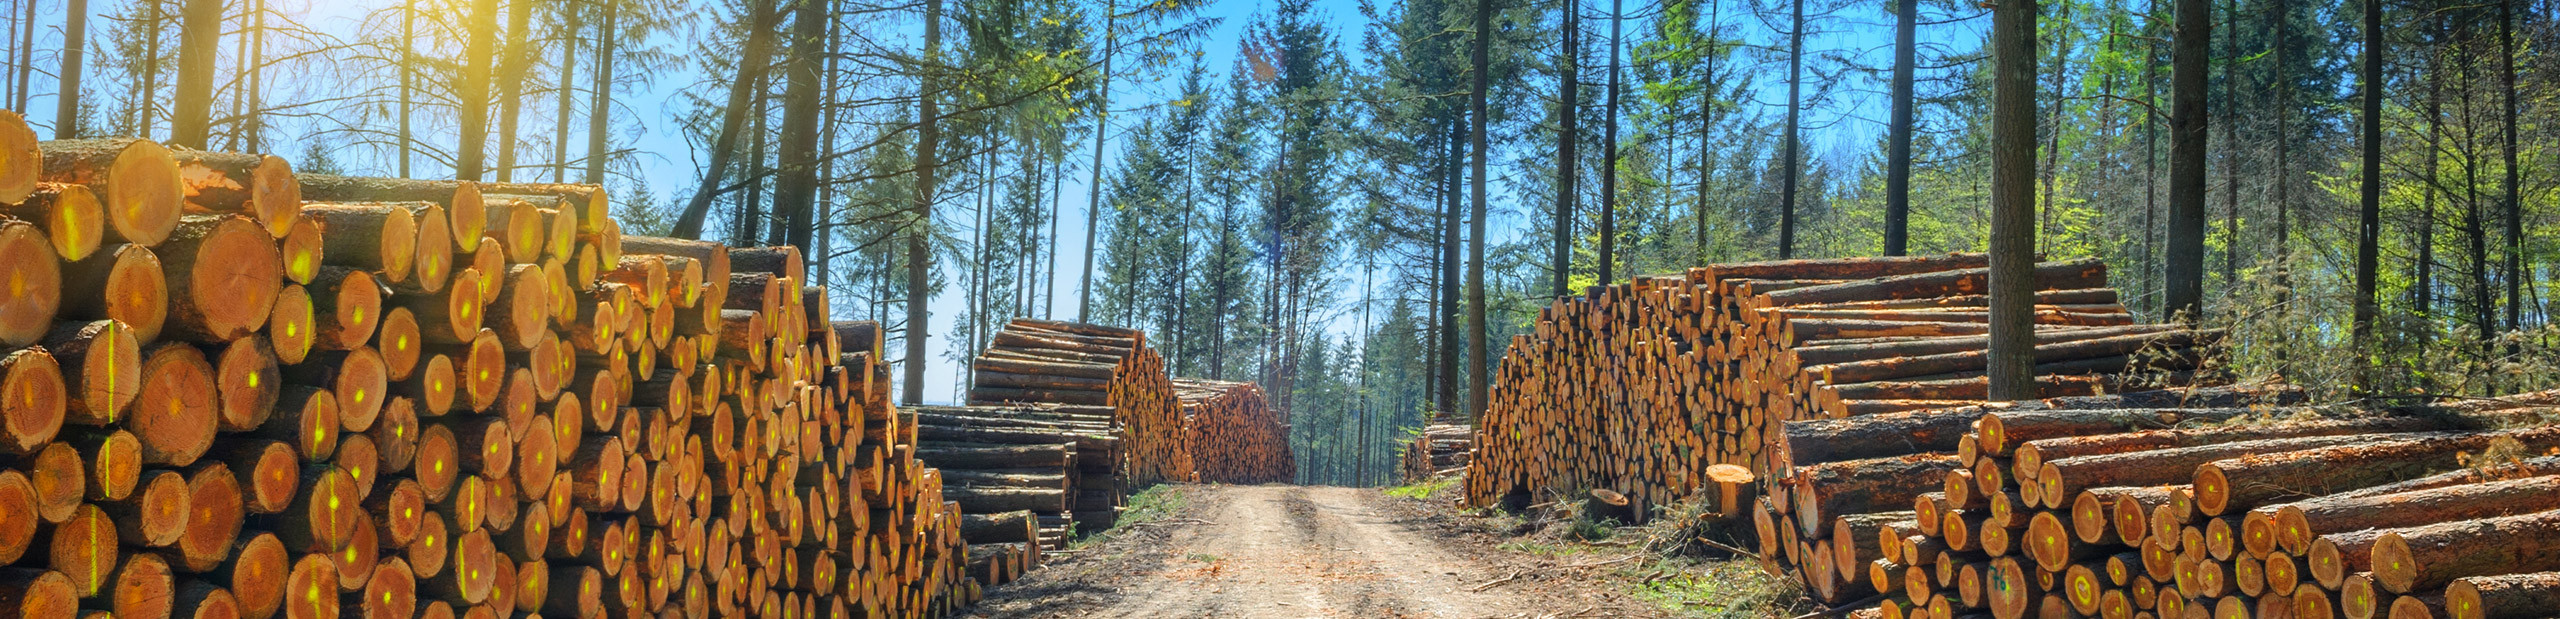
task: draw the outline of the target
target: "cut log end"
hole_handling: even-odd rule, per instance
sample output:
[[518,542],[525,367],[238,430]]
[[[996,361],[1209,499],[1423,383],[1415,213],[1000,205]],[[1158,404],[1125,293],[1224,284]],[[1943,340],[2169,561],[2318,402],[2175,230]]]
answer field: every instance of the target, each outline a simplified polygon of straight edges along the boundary
[[0,221],[0,294],[0,321],[0,347],[13,348],[35,343],[46,333],[60,308],[63,290],[62,273],[51,242],[36,226],[20,221]]

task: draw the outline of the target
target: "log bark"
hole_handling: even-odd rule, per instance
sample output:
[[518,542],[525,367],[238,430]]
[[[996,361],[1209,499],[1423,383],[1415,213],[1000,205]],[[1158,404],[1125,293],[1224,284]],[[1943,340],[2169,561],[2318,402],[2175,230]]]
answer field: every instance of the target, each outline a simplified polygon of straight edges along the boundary
[[421,229],[415,212],[434,207],[426,203],[315,203],[302,205],[302,215],[317,222],[323,233],[324,263],[372,270],[386,283],[406,282],[421,253],[438,249],[421,245]]
[[166,335],[197,342],[220,343],[244,336],[264,324],[284,279],[284,265],[274,240],[249,219],[223,216],[187,217],[157,251],[166,272],[176,275],[167,278],[170,306]]
[[178,223],[183,203],[183,186],[177,161],[169,150],[148,140],[124,139],[86,139],[41,142],[43,170],[41,180],[88,186],[99,194],[106,210],[108,240],[154,247],[167,238]]
[[2386,531],[2378,537],[2371,552],[2374,579],[2390,592],[2404,595],[2433,590],[2461,577],[2538,572],[2560,569],[2560,534],[2560,511],[2547,511],[2519,515],[2452,522]]
[[2403,481],[2457,465],[2466,453],[2477,453],[2495,442],[2512,441],[2530,452],[2560,446],[2560,427],[2508,432],[2424,435],[2395,440],[2343,445],[2322,449],[2241,457],[2228,461],[2197,465],[2195,476],[2196,507],[2208,516],[2245,511],[2287,495],[2317,496],[2335,488],[2349,488]]
[[2445,589],[2445,603],[2452,619],[2485,619],[2534,617],[2560,607],[2560,571],[2476,576],[2457,579]]

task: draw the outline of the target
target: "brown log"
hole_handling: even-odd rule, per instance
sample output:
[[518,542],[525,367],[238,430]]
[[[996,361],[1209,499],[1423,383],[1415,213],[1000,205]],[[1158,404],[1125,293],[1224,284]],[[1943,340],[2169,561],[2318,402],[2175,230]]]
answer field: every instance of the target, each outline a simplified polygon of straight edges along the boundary
[[64,262],[81,260],[93,254],[103,243],[107,223],[103,204],[86,186],[58,183],[36,183],[22,202],[12,203],[0,200],[0,213],[35,225],[43,230],[56,255]]
[[2538,451],[2560,445],[2560,427],[2507,432],[2418,435],[2395,440],[2345,445],[2315,450],[2251,456],[2198,465],[2195,474],[2196,507],[2209,516],[2248,510],[2290,493],[2315,496],[2333,488],[2349,488],[2402,481],[2454,466],[2468,452],[2477,452],[2496,442],[2510,442],[2525,450]]
[[[1764,296],[1770,306],[1780,306],[1857,301],[1980,294],[1987,290],[1988,268],[1974,268],[1946,271],[1915,273],[1772,292]],[[2077,289],[2103,286],[2106,274],[2104,264],[2094,259],[2043,263],[2036,266],[2035,277],[2037,290]]]
[[273,239],[249,219],[225,216],[187,216],[157,251],[166,272],[176,275],[167,279],[170,307],[167,334],[184,340],[219,343],[243,336],[264,324],[284,279],[284,262]]
[[1790,481],[1791,512],[1802,534],[1809,537],[1827,533],[1828,517],[1846,514],[1880,512],[1911,504],[1920,494],[1939,489],[1946,473],[1962,467],[1951,455],[1914,455],[1819,464],[1799,469]]
[[169,314],[168,290],[159,259],[151,249],[132,244],[107,245],[84,260],[64,264],[61,276],[63,294],[60,317],[71,319],[112,319],[132,327],[137,343],[148,343],[157,339]]
[[[112,320],[58,323],[42,342],[64,371],[59,371],[69,417],[88,424],[99,424],[114,420],[139,394],[141,379],[141,356],[139,342],[130,327]],[[17,371],[31,372],[25,380],[43,380],[34,364],[21,369],[0,358],[0,367],[6,367],[9,378],[0,381],[0,393],[35,395],[45,386],[32,383],[20,386]],[[33,446],[16,439],[24,432],[42,433],[47,441],[52,434],[39,427],[5,427],[9,440],[0,442],[0,447],[22,449]],[[41,411],[23,410],[15,404],[31,401],[23,398],[11,398],[11,426],[16,426],[18,414],[40,415]],[[52,424],[57,432],[60,425],[59,419]],[[41,424],[43,419],[26,420]]]
[[477,250],[487,223],[486,209],[479,184],[453,181],[351,177],[303,173],[295,175],[304,198],[323,202],[432,202],[446,209],[450,228],[460,251],[468,252]]
[[2435,589],[2463,577],[2560,570],[2560,547],[2552,542],[2560,539],[2560,511],[2541,512],[2386,530],[2378,537],[2371,550],[2373,578],[2388,591],[2403,595]]
[[107,210],[108,233],[111,239],[153,247],[168,238],[182,214],[183,186],[177,162],[169,150],[149,140],[113,138],[88,140],[57,140],[40,143],[43,169],[42,180],[85,185],[98,193]]
[[189,504],[189,490],[183,475],[175,471],[160,469],[145,472],[138,490],[126,500],[102,503],[100,506],[114,523],[122,540],[143,546],[164,547],[175,544],[185,532],[191,512]]
[[317,309],[306,289],[302,285],[288,284],[279,289],[275,303],[271,308],[265,333],[269,334],[269,342],[280,362],[288,364],[301,363],[317,345],[318,333]]
[[2560,456],[2545,456],[2514,461],[2472,466],[2401,482],[2364,487],[2328,495],[2324,498],[2346,499],[2406,493],[2430,489],[2500,480],[2553,475],[2560,475]]
[[57,571],[26,568],[0,568],[0,614],[21,618],[69,617],[78,612],[78,595],[69,578]]
[[316,347],[325,350],[348,350],[361,347],[372,341],[383,316],[384,291],[370,272],[347,267],[325,266],[320,268],[305,290],[314,300],[316,331],[314,339]]
[[335,564],[325,553],[304,554],[293,563],[291,570],[285,577],[281,616],[286,619],[322,619],[340,616],[340,598],[337,591],[338,577]]
[[142,373],[143,389],[125,426],[140,440],[142,460],[149,463],[182,466],[192,463],[212,446],[217,425],[217,392],[213,367],[194,346],[173,343],[158,345],[145,353]]
[[2453,619],[2480,619],[2525,618],[2545,615],[2560,607],[2560,571],[2476,576],[2457,579],[2448,585],[2444,593],[2446,609]]
[[252,335],[234,341],[225,347],[215,366],[217,392],[221,399],[219,429],[225,431],[249,431],[258,428],[270,415],[281,395],[281,388],[287,377],[282,373],[277,356],[264,337]]
[[0,281],[9,282],[8,294],[0,296],[0,347],[19,347],[35,343],[41,339],[58,313],[64,297],[63,275],[50,243],[41,231],[23,221],[0,221]]
[[[14,203],[24,198],[34,188],[43,169],[42,152],[31,128],[20,115],[14,112],[0,113],[0,203]],[[34,574],[26,574],[21,578],[10,579],[14,584],[34,578]],[[13,591],[24,591],[24,584],[13,585]]]
[[179,570],[194,573],[209,572],[218,568],[229,556],[238,538],[246,515],[242,490],[237,479],[228,466],[218,461],[199,467],[187,480],[186,523],[184,531],[177,541]]
[[0,470],[0,508],[22,516],[0,520],[0,558],[12,563],[24,556],[35,536],[40,519],[26,516],[35,514],[38,507],[38,492],[25,475],[13,470]]
[[[2154,486],[2192,479],[2198,466],[2220,460],[2256,454],[2301,452],[2345,445],[2376,442],[2375,435],[2346,435],[2342,436],[2315,436],[2244,441],[2177,448],[2075,457],[2047,461],[2039,470],[2036,481],[2046,496],[2073,496],[2082,489],[2110,486]],[[2425,435],[2421,433],[2380,435],[2403,439]]]
[[397,283],[407,281],[422,251],[435,251],[436,247],[421,249],[421,232],[416,212],[432,206],[422,203],[313,203],[302,205],[302,216],[319,224],[322,234],[324,263],[372,270],[385,282]]
[[282,262],[284,276],[289,283],[309,285],[326,259],[324,234],[317,221],[303,220],[294,224],[287,234],[275,241]]

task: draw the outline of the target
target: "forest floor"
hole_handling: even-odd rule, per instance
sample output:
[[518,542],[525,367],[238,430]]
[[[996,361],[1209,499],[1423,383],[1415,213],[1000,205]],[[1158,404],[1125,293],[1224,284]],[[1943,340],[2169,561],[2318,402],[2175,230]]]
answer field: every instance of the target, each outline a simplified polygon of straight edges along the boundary
[[[1672,567],[1635,547],[1521,542],[1502,535],[1493,517],[1459,514],[1421,499],[1398,497],[1376,489],[1335,487],[1186,485],[1164,487],[1153,512],[1014,582],[993,589],[966,617],[1045,618],[1092,617],[1249,619],[1319,617],[1441,618],[1688,617],[1733,603],[1713,598],[1714,575]],[[1732,608],[1721,611],[1728,616],[1765,616],[1768,610]]]

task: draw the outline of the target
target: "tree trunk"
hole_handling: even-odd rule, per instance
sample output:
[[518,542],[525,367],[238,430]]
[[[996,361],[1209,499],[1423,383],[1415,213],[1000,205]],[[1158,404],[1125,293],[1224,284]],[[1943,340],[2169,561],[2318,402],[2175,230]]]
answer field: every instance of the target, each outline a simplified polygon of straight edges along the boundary
[[1908,249],[1909,191],[1912,137],[1914,121],[1914,77],[1916,57],[1917,0],[1895,0],[1896,36],[1890,97],[1892,101],[1888,150],[1884,253],[1888,256],[1906,256]]
[[604,5],[604,22],[595,35],[597,61],[592,90],[592,101],[588,111],[589,124],[586,169],[582,183],[602,184],[610,154],[608,142],[616,56],[619,38],[618,20],[621,0],[601,0]]
[[552,183],[566,183],[568,163],[566,158],[575,89],[573,85],[580,38],[583,29],[582,18],[584,13],[578,9],[580,2],[564,1],[559,3],[562,23],[559,79],[556,83],[558,106],[554,128],[552,162]]
[[185,0],[181,24],[178,74],[172,108],[172,145],[201,149],[206,148],[214,85],[214,72],[222,26],[223,0]]
[[1437,287],[1435,365],[1433,371],[1436,383],[1434,417],[1441,418],[1461,409],[1458,372],[1460,364],[1460,288],[1459,249],[1462,242],[1459,211],[1463,204],[1464,160],[1462,143],[1466,134],[1463,124],[1453,118],[1444,144],[1440,190],[1441,241],[1438,245],[1438,269],[1434,279]]
[[[2382,12],[2380,1],[2367,1],[2362,11],[2364,37],[2360,81],[2362,90],[2360,138],[2361,162],[2358,240],[2356,250],[2351,342],[2355,350],[2354,385],[2357,391],[2370,393],[2374,385],[2370,367],[2372,334],[2378,309],[2376,298],[2379,255],[2382,181],[2383,97],[2386,38],[2381,24]],[[2423,316],[2426,310],[2421,306],[2416,312]]]
[[2502,191],[2506,242],[2504,270],[2507,290],[2505,313],[2505,329],[2513,331],[2521,328],[2521,311],[2525,301],[2523,296],[2524,282],[2532,276],[2522,265],[2524,228],[2519,188],[2518,104],[2516,94],[2513,0],[2501,0],[2498,4],[2498,34],[2500,42],[2500,92],[2502,111],[2503,167]]
[[472,0],[464,49],[463,66],[459,68],[455,88],[459,137],[455,159],[455,175],[458,180],[477,181],[483,178],[486,165],[486,145],[490,132],[488,113],[492,98],[490,92],[494,59],[494,40],[498,24],[498,0]]
[[1793,0],[1791,4],[1792,16],[1788,47],[1787,109],[1785,113],[1780,166],[1782,177],[1781,186],[1778,258],[1785,259],[1794,258],[1796,217],[1799,190],[1801,143],[1800,120],[1802,104],[1802,68],[1805,19],[1803,0]]
[[1493,35],[1491,20],[1493,9],[1490,0],[1476,0],[1472,53],[1473,79],[1470,140],[1474,155],[1469,229],[1467,290],[1468,346],[1465,370],[1469,392],[1466,411],[1471,422],[1481,416],[1487,408],[1489,393],[1488,333],[1484,265],[1487,207],[1486,187],[1490,153],[1487,143],[1487,108],[1490,41]]
[[[939,83],[935,69],[938,63],[942,12],[942,0],[926,0],[922,59],[925,65],[919,91],[919,136],[916,151],[916,176],[914,213],[906,231],[906,285],[904,340],[905,355],[902,369],[901,402],[909,405],[922,404],[924,372],[927,363],[929,259],[928,239],[934,224],[933,206],[938,160],[940,132],[937,104]],[[1087,244],[1088,257],[1093,249]]]
[[[720,128],[709,150],[704,179],[676,220],[671,235],[679,238],[700,239],[711,204],[722,191],[720,187],[727,180],[726,171],[735,156],[739,137],[743,133],[748,113],[755,107],[749,102],[769,65],[761,60],[769,57],[770,40],[776,21],[775,0],[750,0],[750,23],[738,63],[738,75],[732,81]],[[592,141],[589,154],[590,182],[599,177],[597,158],[602,154]],[[612,44],[603,42],[613,34],[609,31],[599,32],[599,50],[609,48]],[[598,94],[598,105],[590,109],[591,114],[602,117],[604,95]],[[598,77],[599,93],[610,86],[605,77]]]
[[790,58],[786,62],[786,83],[780,151],[780,176],[775,187],[774,208],[781,215],[784,244],[799,247],[811,247],[815,192],[818,180],[816,143],[821,136],[818,124],[820,89],[820,57],[826,53],[826,28],[833,4],[823,0],[799,0],[793,24]]
[[2035,182],[2036,120],[2035,92],[2037,3],[2033,0],[2004,0],[1995,6],[1993,31],[1994,79],[1991,266],[1990,270],[1990,336],[1988,357],[1989,399],[1997,402],[2032,398],[2035,390],[2034,293],[2037,287],[2035,244]]
[[537,0],[508,0],[508,16],[506,56],[502,62],[498,75],[501,91],[494,102],[499,112],[497,135],[498,162],[494,177],[501,182],[512,182],[517,160],[517,131],[519,115],[524,102],[523,94],[531,61],[531,50],[536,40],[529,28],[532,9]]
[[1604,162],[1601,181],[1601,215],[1599,224],[1598,283],[1605,285],[1613,281],[1616,264],[1616,211],[1619,203],[1618,186],[1620,174],[1618,168],[1622,150],[1618,140],[1618,127],[1620,123],[1621,75],[1620,71],[1623,42],[1623,0],[1612,0],[1610,50],[1603,132]]
[[61,53],[62,66],[59,73],[57,117],[53,130],[53,139],[67,139],[80,137],[80,123],[81,77],[86,40],[87,0],[67,0],[66,19],[64,30],[64,47]]
[[1573,225],[1577,209],[1579,161],[1577,152],[1579,137],[1578,131],[1580,39],[1579,0],[1567,0],[1563,12],[1562,56],[1559,60],[1562,74],[1559,83],[1559,129],[1557,139],[1556,203],[1552,213],[1553,254],[1552,259],[1552,294],[1558,298],[1570,293],[1572,247],[1574,242]]
[[402,178],[412,178],[412,154],[414,150],[414,142],[412,130],[415,83],[414,68],[416,64],[415,43],[416,0],[405,0],[402,7],[402,53],[400,61],[400,75],[401,79],[398,107],[398,176]]
[[2190,320],[2199,318],[2202,307],[2206,188],[2205,184],[2208,116],[2205,103],[2211,32],[2210,6],[2207,0],[2174,0],[2176,29],[2172,52],[2171,167],[2169,183],[2169,218],[2167,234],[2164,313]]
[[1084,253],[1081,272],[1076,322],[1087,322],[1090,318],[1090,310],[1096,249],[1095,243],[1098,230],[1104,147],[1108,136],[1110,115],[1110,87],[1113,76],[1112,63],[1116,55],[1116,36],[1117,0],[1110,0],[1105,8],[1103,63],[1101,68],[1099,102],[1096,113],[1092,164],[1089,171],[1087,216],[1085,224]]

